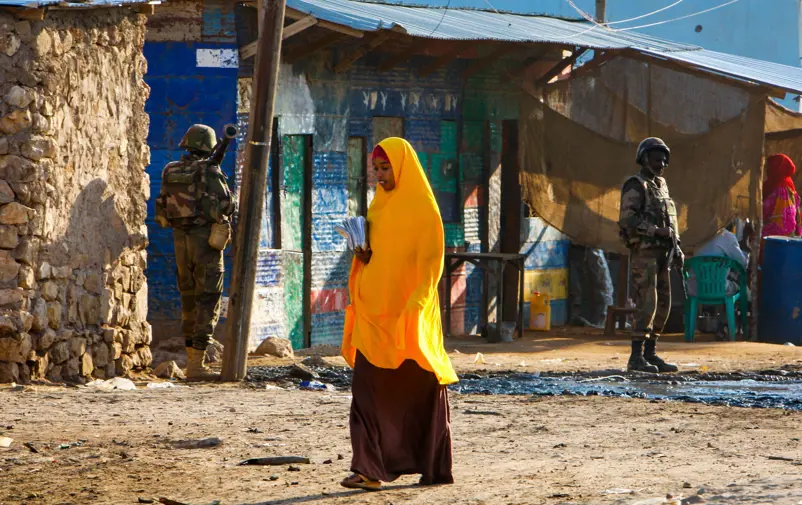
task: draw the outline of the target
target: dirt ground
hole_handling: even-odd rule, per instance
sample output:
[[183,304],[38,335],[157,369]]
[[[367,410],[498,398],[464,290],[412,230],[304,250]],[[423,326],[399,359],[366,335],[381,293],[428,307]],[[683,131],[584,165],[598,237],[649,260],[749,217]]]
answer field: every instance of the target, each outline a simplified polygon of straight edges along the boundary
[[[462,337],[447,341],[446,346],[453,363],[461,371],[484,369],[488,370],[551,371],[556,372],[591,371],[607,369],[625,369],[630,352],[631,340],[623,335],[604,337],[598,329],[561,328],[546,334],[529,333],[512,343],[487,344],[480,337]],[[785,365],[802,365],[802,347],[786,346],[742,341],[730,342],[717,342],[713,335],[697,334],[695,341],[687,344],[682,335],[664,335],[658,343],[658,350],[661,356],[679,365],[681,372],[690,371],[729,372],[773,369]],[[476,353],[482,353],[485,365],[474,364]]]
[[[162,496],[188,504],[310,504],[613,504],[658,503],[651,498],[698,495],[711,504],[802,504],[801,413],[772,409],[745,409],[610,398],[451,395],[456,484],[420,489],[416,477],[403,477],[380,493],[349,492],[336,484],[348,473],[350,454],[347,420],[350,397],[348,391],[322,392],[256,388],[246,384],[150,389],[141,381],[137,391],[103,392],[83,387],[27,386],[22,390],[0,385],[0,436],[14,439],[10,447],[0,449],[0,504],[133,504]],[[556,332],[541,337],[528,336],[516,343],[489,345],[473,338],[448,341],[447,347],[458,370],[584,371],[625,367],[629,342],[584,334]],[[711,371],[757,370],[801,363],[802,353],[799,348],[751,343],[665,342],[665,355],[689,370],[706,367]],[[237,466],[245,458],[287,455],[309,456],[312,464],[290,467]],[[218,437],[222,443],[210,448],[179,448],[181,441]],[[288,361],[258,359],[252,363],[285,365]],[[485,365],[473,364],[477,351],[484,355]]]

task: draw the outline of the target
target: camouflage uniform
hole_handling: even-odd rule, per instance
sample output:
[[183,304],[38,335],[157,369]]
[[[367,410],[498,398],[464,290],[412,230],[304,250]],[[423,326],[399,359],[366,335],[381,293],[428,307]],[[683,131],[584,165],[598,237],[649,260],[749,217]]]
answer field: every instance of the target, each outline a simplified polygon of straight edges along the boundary
[[644,168],[642,172],[628,179],[622,188],[619,225],[622,232],[622,237],[631,252],[631,269],[633,296],[637,309],[632,337],[636,340],[647,340],[660,333],[666,324],[671,306],[670,280],[668,262],[674,259],[669,257],[672,246],[671,239],[655,236],[656,229],[663,227],[670,227],[678,237],[677,217],[675,205],[669,195],[667,184],[664,178],[650,175]]
[[175,162],[169,163],[162,172],[162,189],[156,204],[156,219],[161,225],[173,228],[179,290],[181,295],[182,311],[182,334],[188,347],[204,351],[210,342],[219,317],[224,271],[223,252],[208,245],[213,223],[228,223],[235,209],[235,204],[225,176],[219,167],[198,154],[190,153]]

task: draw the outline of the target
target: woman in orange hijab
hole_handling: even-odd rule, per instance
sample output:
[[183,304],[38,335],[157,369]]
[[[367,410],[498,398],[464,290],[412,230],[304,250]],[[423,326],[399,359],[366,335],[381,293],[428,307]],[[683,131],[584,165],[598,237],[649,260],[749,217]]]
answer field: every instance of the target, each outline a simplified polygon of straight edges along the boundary
[[350,428],[353,453],[351,468],[353,474],[341,482],[344,487],[371,490],[381,490],[381,482],[390,482],[405,474],[422,474],[420,483],[426,485],[452,483],[452,456],[447,385],[458,381],[444,348],[437,287],[443,270],[444,246],[443,226],[436,200],[415,152],[408,142],[400,138],[387,138],[372,153],[379,186],[368,211],[369,250],[355,252],[349,280],[350,305],[347,309],[342,348],[343,357],[354,368]]

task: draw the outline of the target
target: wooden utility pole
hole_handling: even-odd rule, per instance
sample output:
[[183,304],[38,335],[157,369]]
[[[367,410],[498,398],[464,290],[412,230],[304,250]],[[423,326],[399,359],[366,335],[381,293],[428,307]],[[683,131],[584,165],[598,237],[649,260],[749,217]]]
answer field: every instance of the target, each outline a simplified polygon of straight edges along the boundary
[[240,192],[239,220],[235,239],[234,262],[229,303],[222,374],[222,379],[226,381],[240,381],[245,378],[247,370],[247,359],[258,253],[267,181],[267,172],[272,134],[274,106],[278,76],[286,0],[262,0],[260,25],[265,29],[260,30],[253,81],[260,84],[253,87],[244,167]]
[[763,215],[762,208],[763,196],[762,187],[765,171],[766,150],[765,145],[765,120],[767,96],[764,96],[759,106],[761,121],[760,137],[762,146],[761,160],[757,168],[751,170],[749,211],[754,227],[753,243],[749,258],[751,269],[749,283],[751,294],[751,317],[749,321],[749,339],[753,341],[760,341],[759,326],[759,267],[760,251],[763,245],[762,241]]
[[596,0],[596,9],[595,18],[598,23],[606,23],[606,0]]

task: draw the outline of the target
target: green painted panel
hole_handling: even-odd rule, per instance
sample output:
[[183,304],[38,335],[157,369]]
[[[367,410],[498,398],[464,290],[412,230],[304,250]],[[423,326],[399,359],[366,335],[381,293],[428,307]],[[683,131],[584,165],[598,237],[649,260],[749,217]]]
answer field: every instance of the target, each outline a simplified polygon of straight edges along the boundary
[[465,244],[464,231],[462,223],[444,223],[445,241],[445,245],[450,248],[459,247],[463,247]]
[[287,191],[296,192],[301,192],[303,188],[304,172],[304,164],[306,153],[306,143],[303,136],[295,135],[284,137],[283,152],[284,169],[283,172],[283,186]]
[[440,126],[441,133],[440,140],[440,153],[429,154],[429,165],[430,181],[433,188],[437,191],[456,193],[458,184],[457,153],[457,123],[453,121],[441,121]]
[[455,155],[457,151],[457,123],[453,121],[441,121],[440,126],[440,153],[445,154],[450,154]]
[[303,136],[284,136],[282,146],[281,212],[281,223],[282,249],[301,251],[304,245],[303,234],[303,189],[304,173],[307,145]]
[[455,193],[457,190],[457,169],[455,160],[451,156],[437,153],[439,154],[430,154],[430,171],[431,169],[430,182],[434,190]]
[[481,152],[483,148],[485,132],[485,121],[464,121],[463,124],[462,147],[461,151]]
[[348,177],[347,182],[348,198],[347,207],[349,216],[358,216],[363,206],[363,201],[365,197],[365,192],[364,188],[366,183],[365,173],[363,171],[365,160],[365,139],[360,137],[352,137],[348,139],[347,166]]
[[303,250],[303,211],[302,207],[303,199],[301,194],[288,192],[282,195],[282,202],[281,214],[282,222],[281,226],[282,238],[282,249],[288,250],[299,251]]
[[285,323],[286,334],[292,343],[293,349],[300,349],[304,347],[303,272],[303,253],[286,251],[283,254],[283,279]]
[[431,175],[429,166],[430,162],[430,157],[429,153],[421,152],[417,152],[418,159],[431,185]]
[[468,152],[462,152],[460,156],[461,175],[464,182],[480,182],[482,174],[483,158],[482,153]]
[[517,92],[520,89],[521,83],[521,77],[515,77],[511,78],[511,76],[517,74],[520,67],[520,63],[513,60],[496,59],[493,64],[470,76],[466,82],[466,88],[470,90],[481,90],[490,93]]
[[303,250],[305,246],[304,227],[304,171],[307,164],[307,156],[311,155],[308,150],[305,136],[283,136],[282,148],[280,205],[281,203],[281,228],[283,256],[282,276],[284,300],[285,328],[287,337],[291,340],[294,348],[299,349],[304,347],[304,271]]
[[465,91],[465,95],[463,101],[463,116],[466,121],[476,120],[476,121],[488,118],[487,105],[487,94],[474,90]]
[[502,94],[500,93],[493,96],[492,103],[492,118],[505,119],[518,119],[520,106],[520,93],[510,93]]
[[502,91],[486,91],[473,89],[466,91],[463,103],[463,116],[466,121],[517,119],[519,114],[519,109],[520,105],[519,101],[520,93],[506,93]]

